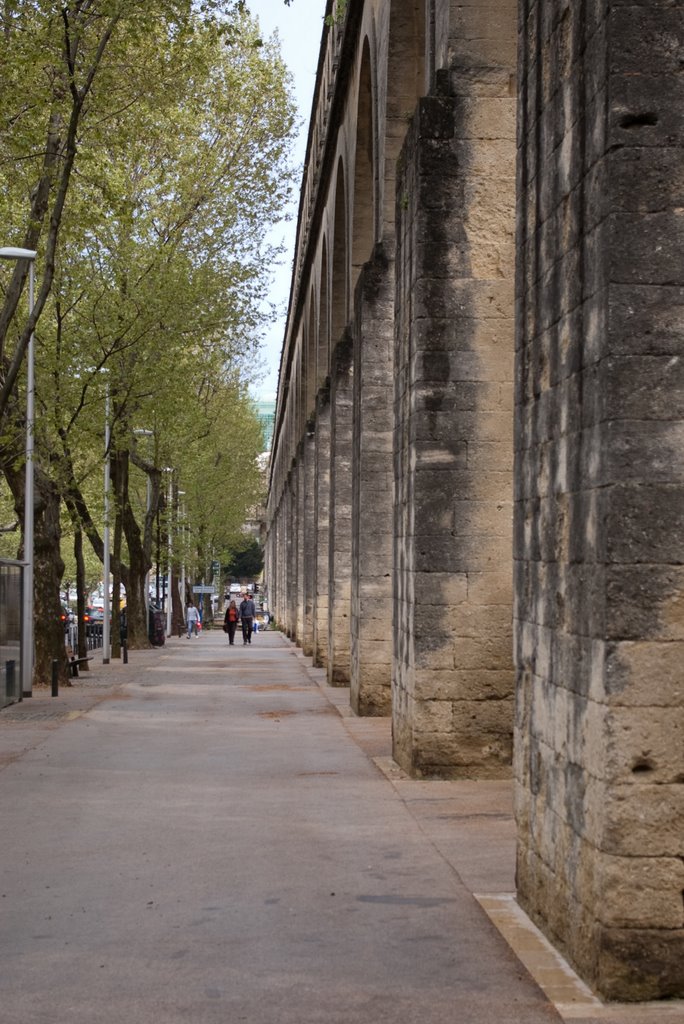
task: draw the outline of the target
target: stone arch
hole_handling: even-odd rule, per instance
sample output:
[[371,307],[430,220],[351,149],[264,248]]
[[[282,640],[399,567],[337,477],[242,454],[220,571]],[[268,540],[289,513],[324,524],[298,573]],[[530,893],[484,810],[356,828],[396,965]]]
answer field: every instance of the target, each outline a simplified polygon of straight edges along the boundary
[[317,388],[322,387],[329,372],[330,346],[330,317],[328,250],[327,238],[325,235],[322,240],[320,273],[318,319],[317,334],[317,354],[316,358],[317,364],[316,376]]
[[303,334],[301,325],[296,339],[295,354],[295,360],[293,365],[294,379],[294,421],[293,450],[296,456],[296,448],[302,433],[304,421],[303,406]]
[[387,59],[387,96],[385,116],[383,184],[382,237],[394,237],[396,162],[405,138],[409,121],[415,109],[417,99],[424,94],[426,87],[426,26],[428,19],[425,0],[393,0],[390,11]]
[[345,179],[343,163],[341,159],[338,164],[335,188],[332,260],[331,315],[330,350],[337,344],[348,319],[347,233],[346,228],[347,223]]
[[353,189],[353,221],[351,241],[352,290],[355,286],[361,267],[370,259],[374,240],[375,208],[375,124],[372,74],[369,42],[367,36],[363,42],[361,66],[358,83],[358,94],[356,128],[356,142]]
[[309,420],[314,413],[316,396],[317,354],[318,345],[317,340],[317,326],[318,318],[316,314],[316,293],[312,283],[310,291],[305,337],[305,358],[304,362],[305,384],[305,404],[304,413],[305,421]]

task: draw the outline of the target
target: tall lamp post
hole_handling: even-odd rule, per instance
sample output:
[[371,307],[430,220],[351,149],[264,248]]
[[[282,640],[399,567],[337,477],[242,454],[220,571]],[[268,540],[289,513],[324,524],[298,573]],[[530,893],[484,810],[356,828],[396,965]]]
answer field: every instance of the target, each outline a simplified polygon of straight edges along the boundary
[[177,509],[177,515],[180,522],[178,533],[181,539],[181,555],[182,559],[181,566],[180,589],[181,603],[181,607],[185,608],[185,593],[186,589],[185,566],[185,527],[184,523],[185,517],[185,505],[180,503],[180,499],[185,495],[185,491],[179,490],[177,493],[178,502]]
[[164,467],[164,471],[169,472],[168,495],[167,501],[168,517],[167,537],[168,547],[168,562],[166,596],[166,633],[169,638],[172,633],[172,560],[173,556],[172,535],[172,512],[173,490],[173,467]]
[[111,468],[110,453],[111,439],[110,416],[110,398],[109,383],[107,383],[105,394],[105,454],[104,477],[104,529],[103,544],[104,548],[103,559],[104,590],[103,599],[103,664],[109,664],[111,651],[110,634],[110,616],[111,612],[109,591],[110,579],[110,482]]
[[[146,522],[149,515],[151,507],[152,488],[150,475],[147,473],[146,488]],[[149,572],[146,574],[145,583],[144,604],[146,613],[149,613]],[[133,435],[144,437],[154,437],[154,431],[142,428],[137,428],[133,430]]]
[[[22,597],[22,627],[21,660],[22,695],[26,697],[32,697],[32,688],[34,649],[33,608],[34,528],[34,468],[33,464],[34,442],[34,334],[33,329],[30,334],[27,350],[27,395],[26,418],[25,459],[24,534],[24,567]],[[29,261],[29,317],[34,311],[34,262],[37,255],[36,251],[22,248],[2,247],[0,251],[0,259],[17,261],[23,259]]]

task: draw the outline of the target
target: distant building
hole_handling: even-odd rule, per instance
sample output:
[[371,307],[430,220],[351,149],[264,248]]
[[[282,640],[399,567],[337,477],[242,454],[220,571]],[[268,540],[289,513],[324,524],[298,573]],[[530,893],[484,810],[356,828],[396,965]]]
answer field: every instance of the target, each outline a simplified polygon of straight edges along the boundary
[[263,429],[264,437],[264,450],[269,453],[271,448],[275,415],[275,401],[259,401],[255,403],[257,414]]

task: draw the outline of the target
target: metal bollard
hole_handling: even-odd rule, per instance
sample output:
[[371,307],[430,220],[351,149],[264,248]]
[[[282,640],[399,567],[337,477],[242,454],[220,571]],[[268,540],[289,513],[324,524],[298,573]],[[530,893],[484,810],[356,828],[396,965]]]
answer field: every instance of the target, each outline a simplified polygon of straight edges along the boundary
[[57,697],[59,690],[59,660],[52,660],[52,668],[51,677],[52,691],[51,693],[52,697]]
[[16,664],[14,660],[8,660],[6,663],[6,693],[7,699],[15,699],[15,668]]
[[122,654],[123,664],[128,664],[128,652],[127,639],[122,642],[121,648]]

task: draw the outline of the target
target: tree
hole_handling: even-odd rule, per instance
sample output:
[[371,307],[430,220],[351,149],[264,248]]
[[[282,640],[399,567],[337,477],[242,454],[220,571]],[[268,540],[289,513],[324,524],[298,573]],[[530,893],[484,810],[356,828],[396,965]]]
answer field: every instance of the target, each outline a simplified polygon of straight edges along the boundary
[[264,560],[263,551],[257,540],[252,537],[243,539],[243,547],[235,548],[226,566],[226,574],[239,580],[255,580],[263,570]]
[[[272,49],[258,46],[253,24],[238,16],[242,3],[204,4],[202,17],[187,3],[158,0],[149,3],[84,1],[63,6],[59,19],[50,3],[5,3],[1,59],[25,85],[21,103],[11,88],[1,90],[0,113],[13,130],[0,140],[0,211],[8,224],[15,223],[27,247],[39,247],[42,273],[33,324],[40,319],[36,480],[36,541],[54,554],[60,542],[59,500],[66,499],[74,529],[83,529],[97,555],[103,554],[97,494],[101,479],[104,379],[106,367],[114,413],[111,452],[119,484],[115,509],[122,537],[121,556],[114,561],[141,612],[140,582],[149,568],[152,521],[162,508],[161,465],[181,466],[189,425],[202,417],[208,398],[228,387],[246,388],[269,268],[274,256],[263,243],[265,223],[279,213],[292,178],[284,162],[294,121],[285,72]],[[19,440],[23,424],[16,376],[31,325],[10,331],[21,289],[21,267],[16,267],[0,315],[0,415],[5,417],[2,465],[20,514],[23,500]],[[131,467],[136,461],[151,482],[152,504],[141,514],[130,499]],[[55,557],[40,576],[44,590],[36,595],[37,615],[57,600],[60,565]],[[156,440],[154,462],[145,461],[134,438],[139,427],[153,428]]]

